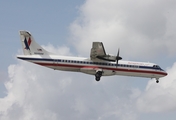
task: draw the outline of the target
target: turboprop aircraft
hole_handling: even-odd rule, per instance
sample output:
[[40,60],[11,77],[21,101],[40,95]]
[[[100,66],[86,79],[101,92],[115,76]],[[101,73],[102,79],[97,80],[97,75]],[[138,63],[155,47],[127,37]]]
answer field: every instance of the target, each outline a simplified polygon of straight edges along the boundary
[[145,62],[125,61],[122,60],[122,57],[119,56],[119,49],[116,56],[106,54],[104,47],[102,42],[93,42],[90,54],[90,58],[76,57],[62,56],[51,53],[42,48],[41,46],[36,43],[33,37],[29,32],[25,31],[20,31],[20,37],[22,45],[22,47],[24,55],[17,55],[17,58],[43,66],[56,70],[69,71],[76,72],[80,72],[92,75],[94,75],[96,81],[99,81],[102,76],[109,76],[116,75],[131,76],[140,77],[151,78],[155,78],[157,83],[159,82],[159,78],[163,77],[167,75],[167,73],[156,64],[152,63]]

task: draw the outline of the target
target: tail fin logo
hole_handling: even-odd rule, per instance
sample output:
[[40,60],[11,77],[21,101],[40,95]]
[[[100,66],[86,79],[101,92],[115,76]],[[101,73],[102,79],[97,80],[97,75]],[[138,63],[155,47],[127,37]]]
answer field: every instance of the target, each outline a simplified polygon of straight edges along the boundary
[[28,40],[25,38],[24,41],[25,47],[26,45],[25,49],[30,50],[29,45],[30,47],[31,41],[32,43],[30,36]]

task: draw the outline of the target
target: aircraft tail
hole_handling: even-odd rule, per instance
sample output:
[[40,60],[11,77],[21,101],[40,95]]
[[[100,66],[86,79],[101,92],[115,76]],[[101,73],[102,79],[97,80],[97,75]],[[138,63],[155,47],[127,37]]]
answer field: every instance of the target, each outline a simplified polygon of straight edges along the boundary
[[29,32],[25,31],[20,31],[20,37],[22,45],[24,55],[48,55],[52,53],[50,53],[44,49],[38,44],[36,43],[33,37]]

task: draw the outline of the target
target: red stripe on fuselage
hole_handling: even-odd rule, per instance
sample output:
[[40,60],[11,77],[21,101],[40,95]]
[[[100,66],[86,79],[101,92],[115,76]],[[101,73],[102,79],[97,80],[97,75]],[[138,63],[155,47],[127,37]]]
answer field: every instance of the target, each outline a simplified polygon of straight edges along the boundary
[[165,76],[168,74],[163,72],[158,71],[154,71],[144,70],[136,70],[129,68],[126,69],[122,68],[111,68],[107,67],[95,66],[90,66],[80,65],[66,64],[62,64],[56,63],[58,64],[50,63],[45,63],[33,62],[36,64],[44,66],[50,66],[63,67],[67,67],[82,68],[96,68],[110,70],[122,72],[130,72],[143,73],[156,74]]

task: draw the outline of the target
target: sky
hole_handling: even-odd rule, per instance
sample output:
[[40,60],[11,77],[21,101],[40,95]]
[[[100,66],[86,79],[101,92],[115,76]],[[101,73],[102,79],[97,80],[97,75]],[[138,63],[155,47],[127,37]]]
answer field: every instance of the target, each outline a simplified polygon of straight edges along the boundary
[[[40,119],[47,120],[49,119],[54,120],[62,119],[67,120],[73,119],[98,120],[116,119],[123,120],[163,120],[167,119],[172,120],[176,119],[176,59],[176,50],[175,46],[176,38],[176,1],[172,0],[150,0],[146,1],[136,0],[78,0],[70,1],[66,0],[38,1],[33,0],[27,1],[6,1],[0,0],[0,53],[1,57],[0,62],[0,120],[27,120],[31,119],[36,120]],[[44,47],[48,51],[56,53],[60,55],[89,57],[91,46],[93,41],[99,41],[103,42],[107,53],[116,54],[119,47],[120,49],[120,56],[125,60],[139,61],[156,63],[168,73],[168,76],[160,79],[160,83],[157,85],[154,79],[130,77],[118,76],[102,77],[100,82],[95,81],[93,76],[80,73],[57,71],[20,60],[17,60],[16,55],[22,54],[22,50],[18,30],[26,30],[30,31],[36,41]]]

